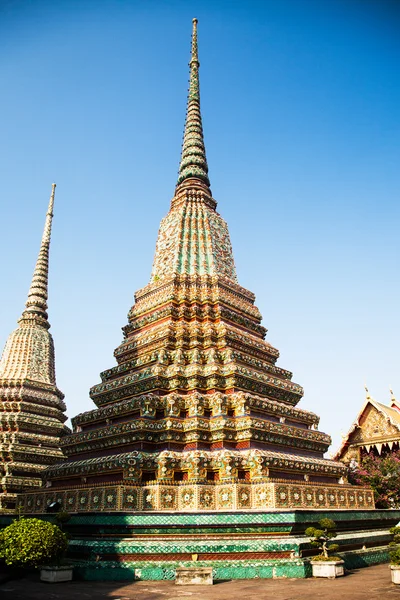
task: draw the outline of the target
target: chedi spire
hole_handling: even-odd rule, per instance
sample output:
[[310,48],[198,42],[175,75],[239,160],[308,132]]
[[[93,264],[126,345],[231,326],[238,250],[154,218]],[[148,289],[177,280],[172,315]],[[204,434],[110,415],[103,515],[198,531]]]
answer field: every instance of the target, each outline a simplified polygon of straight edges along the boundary
[[47,321],[48,317],[47,311],[48,287],[49,255],[54,202],[56,184],[53,183],[49,204],[46,216],[45,224],[41,243],[39,253],[35,267],[26,303],[26,309],[22,315],[22,319],[32,315],[39,317],[47,322],[42,324],[48,328],[51,326]]
[[42,485],[40,475],[45,467],[61,460],[63,455],[60,449],[60,438],[70,430],[63,424],[67,418],[64,413],[66,407],[63,401],[64,395],[56,386],[54,344],[49,329],[47,310],[49,253],[55,189],[57,185],[53,184],[40,248],[31,283],[25,308],[18,322],[18,327],[9,336],[0,361],[0,445],[2,452],[0,459],[0,510],[14,508],[16,501],[16,493]]

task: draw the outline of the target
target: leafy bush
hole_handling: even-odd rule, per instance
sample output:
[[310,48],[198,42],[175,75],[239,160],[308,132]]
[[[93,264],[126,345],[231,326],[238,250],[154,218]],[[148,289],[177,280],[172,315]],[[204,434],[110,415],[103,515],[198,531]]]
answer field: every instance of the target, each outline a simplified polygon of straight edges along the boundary
[[63,525],[67,523],[71,518],[71,516],[68,512],[62,511],[55,513],[55,518],[56,524],[61,528],[59,529],[63,529]]
[[358,485],[369,485],[374,491],[376,508],[396,508],[400,507],[400,451],[394,451],[387,455],[377,456],[371,452],[366,456],[363,457],[360,465],[356,464],[350,468],[349,475],[349,482]]
[[400,566],[400,547],[397,548],[389,553],[390,560],[390,564]]
[[68,543],[66,535],[62,532],[58,526],[42,520],[34,518],[20,518],[4,529],[0,531],[0,558],[4,559],[5,563],[10,566],[17,567],[36,567],[47,564],[58,564],[63,557],[66,551]]
[[395,565],[400,565],[400,547],[397,545],[400,544],[400,526],[395,526],[390,529],[390,533],[393,535],[393,539],[389,545],[395,548],[389,553],[390,559],[390,564]]
[[317,556],[312,558],[312,560],[323,561],[337,561],[342,559],[336,556],[330,556],[329,553],[339,550],[339,545],[333,544],[328,545],[329,541],[337,536],[336,529],[336,525],[334,521],[325,517],[318,522],[320,528],[310,527],[306,529],[305,533],[310,539],[311,545],[320,549],[321,553]]
[[311,557],[311,560],[317,562],[325,562],[323,561],[337,562],[342,560],[342,558],[334,555],[325,557],[324,555],[319,555]]

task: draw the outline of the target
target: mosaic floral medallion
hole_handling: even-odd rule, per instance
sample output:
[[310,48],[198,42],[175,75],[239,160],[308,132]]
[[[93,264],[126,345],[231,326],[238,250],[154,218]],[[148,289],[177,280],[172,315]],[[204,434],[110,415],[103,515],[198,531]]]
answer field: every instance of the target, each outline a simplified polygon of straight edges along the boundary
[[251,505],[251,487],[249,486],[241,485],[243,486],[238,486],[237,491],[237,504],[238,508],[249,508]]
[[65,500],[66,507],[66,511],[68,512],[72,512],[77,510],[77,492],[75,491],[68,491],[66,494],[66,502]]
[[45,510],[45,504],[44,499],[45,501],[44,495],[36,495],[35,497],[34,504],[34,508],[35,512],[41,512]]
[[311,487],[306,487],[303,491],[303,497],[304,505],[307,507],[311,507],[315,506],[315,502],[314,491]]
[[176,488],[171,487],[165,488],[160,492],[160,508],[168,510],[175,510],[178,508],[177,503],[177,492]]
[[104,492],[102,488],[98,487],[96,488],[91,490],[89,498],[90,498],[89,502],[89,506],[91,510],[95,511],[97,510],[101,510],[103,506],[103,500]]
[[221,487],[218,491],[218,508],[223,509],[229,509],[233,508],[233,498],[232,487],[231,487],[225,486],[227,487]]
[[186,487],[180,490],[180,505],[182,509],[194,509],[196,506],[195,489],[193,488]]
[[[271,493],[270,488],[266,485],[257,485],[253,491],[255,502],[255,507],[260,508],[266,508],[271,506]],[[282,493],[282,489],[281,491],[280,493]]]
[[89,510],[89,492],[90,491],[86,490],[84,491],[80,491],[78,494],[78,510],[81,511],[85,511]]
[[350,507],[355,507],[356,505],[356,496],[355,492],[351,491],[348,494],[348,503]]
[[44,502],[47,509],[55,500],[56,500],[54,491],[51,493],[46,493]]
[[158,490],[156,486],[151,487],[143,488],[143,510],[156,510],[158,507]]
[[116,508],[117,507],[118,499],[118,489],[116,488],[107,488],[104,492],[104,509],[107,510],[111,510]]
[[327,493],[328,505],[332,507],[337,506],[337,504],[338,504],[336,495],[332,490],[328,490]]
[[202,486],[199,492],[199,508],[207,510],[208,509],[215,509],[215,488]]
[[302,492],[301,488],[297,487],[294,487],[290,489],[290,497],[291,505],[295,507],[299,507],[303,505]]
[[123,491],[122,498],[122,508],[125,510],[139,510],[139,492],[138,488],[130,487],[125,487]]

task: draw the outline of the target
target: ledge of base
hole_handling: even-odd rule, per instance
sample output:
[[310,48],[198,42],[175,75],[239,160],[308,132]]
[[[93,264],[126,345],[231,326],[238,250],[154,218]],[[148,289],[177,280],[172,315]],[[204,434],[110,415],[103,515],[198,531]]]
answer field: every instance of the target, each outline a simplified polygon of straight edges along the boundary
[[[175,580],[177,568],[193,568],[193,562],[176,562],[172,561],[158,562],[145,561],[140,562],[98,561],[76,561],[74,572],[77,579],[105,581],[109,580],[118,581],[151,580]],[[196,562],[196,568],[211,568],[213,581],[234,579],[277,578],[303,578],[312,576],[312,569],[309,559],[298,558],[255,561],[256,560],[237,560],[233,558],[229,560]],[[389,561],[388,546],[339,553],[344,561],[347,570],[351,570],[384,563]]]

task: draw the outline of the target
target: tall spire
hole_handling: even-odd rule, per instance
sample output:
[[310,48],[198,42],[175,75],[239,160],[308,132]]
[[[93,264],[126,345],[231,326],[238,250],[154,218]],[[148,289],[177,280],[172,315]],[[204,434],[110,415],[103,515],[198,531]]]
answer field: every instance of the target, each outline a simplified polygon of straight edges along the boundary
[[33,315],[37,316],[45,321],[43,325],[49,328],[47,309],[48,288],[49,253],[54,201],[56,184],[53,183],[49,204],[47,212],[43,234],[39,253],[35,267],[26,303],[26,308],[22,315],[21,320]]
[[187,109],[183,144],[177,186],[186,180],[191,179],[197,179],[203,182],[209,189],[210,183],[208,176],[208,168],[203,135],[203,131],[200,106],[199,67],[197,37],[197,19],[193,19],[191,59],[189,64],[190,70],[190,76]]
[[55,191],[56,184],[52,184],[52,189],[39,253],[35,267],[26,303],[26,307],[18,321],[18,327],[9,337],[0,360],[0,380],[11,379],[38,381],[55,385],[55,371],[54,346],[52,337],[48,331],[50,327],[47,311],[48,285],[49,253]]
[[8,337],[0,362],[0,449],[0,511],[14,507],[17,499],[17,493],[42,486],[41,474],[47,465],[51,465],[63,459],[63,454],[60,448],[60,438],[70,431],[64,424],[67,418],[64,413],[66,407],[63,401],[64,395],[56,386],[54,341],[50,332],[47,311],[49,252],[55,190],[56,185],[53,184],[39,253],[35,267],[25,309],[18,322],[18,326]]

